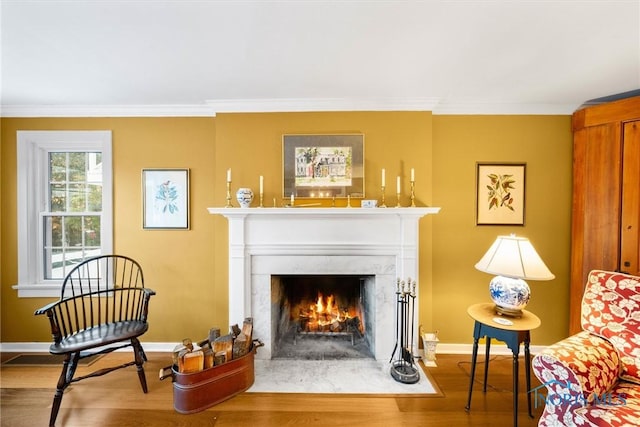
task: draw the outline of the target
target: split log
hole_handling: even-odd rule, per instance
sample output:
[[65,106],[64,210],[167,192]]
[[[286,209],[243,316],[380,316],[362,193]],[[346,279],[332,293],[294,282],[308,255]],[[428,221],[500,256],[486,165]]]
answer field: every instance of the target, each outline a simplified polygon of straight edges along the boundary
[[203,369],[204,361],[204,353],[200,350],[195,351],[184,354],[182,358],[182,368],[181,373],[187,373],[198,372]]
[[214,366],[222,365],[222,364],[226,363],[226,352],[222,351],[220,351],[214,354]]
[[226,360],[228,361],[232,360],[233,344],[234,336],[231,334],[219,337],[214,341],[214,345],[213,349],[216,354],[222,350],[225,354]]
[[245,334],[241,333],[236,338],[233,344],[233,359],[237,359],[249,353],[251,342]]
[[203,369],[207,369],[213,367],[214,365],[214,353],[210,346],[205,348],[203,348],[204,359],[203,364]]
[[243,321],[242,334],[244,334],[247,338],[248,342],[251,343],[252,341],[253,320],[252,318],[251,318],[245,318],[244,323]]
[[242,332],[241,330],[237,324],[235,324],[231,326],[231,332],[234,337],[236,337]]
[[209,342],[212,343],[216,340],[215,339],[221,336],[220,329],[221,328],[214,327],[209,330],[208,339]]

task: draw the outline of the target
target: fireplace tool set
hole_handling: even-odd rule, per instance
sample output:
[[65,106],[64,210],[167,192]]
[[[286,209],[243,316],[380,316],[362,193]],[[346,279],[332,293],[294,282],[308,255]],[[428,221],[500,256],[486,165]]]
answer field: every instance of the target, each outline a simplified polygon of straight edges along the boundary
[[390,371],[392,377],[397,381],[402,383],[411,384],[418,382],[420,378],[418,369],[414,361],[414,357],[411,350],[414,342],[414,315],[415,317],[416,282],[408,278],[406,283],[398,278],[397,283],[396,298],[397,298],[396,321],[396,343],[390,361],[392,363]]

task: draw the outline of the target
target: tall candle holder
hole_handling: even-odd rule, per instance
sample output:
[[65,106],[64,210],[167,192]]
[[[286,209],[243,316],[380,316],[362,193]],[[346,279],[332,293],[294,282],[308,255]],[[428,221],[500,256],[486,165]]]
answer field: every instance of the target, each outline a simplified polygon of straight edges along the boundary
[[263,202],[263,196],[264,196],[263,192],[260,192],[259,197],[259,208],[263,208],[264,207]]
[[387,207],[385,203],[385,187],[383,184],[381,187],[381,205],[378,207],[382,208],[386,208]]
[[395,207],[398,208],[400,208],[401,207],[400,200],[401,193],[399,192],[398,191],[396,195],[397,197],[397,203]]
[[411,200],[411,207],[416,207],[415,202],[415,181],[413,180],[411,181],[410,182],[410,192],[411,192],[410,196]]
[[230,189],[231,181],[227,181],[226,186],[226,204],[225,208],[229,208],[233,207],[231,203],[231,194]]

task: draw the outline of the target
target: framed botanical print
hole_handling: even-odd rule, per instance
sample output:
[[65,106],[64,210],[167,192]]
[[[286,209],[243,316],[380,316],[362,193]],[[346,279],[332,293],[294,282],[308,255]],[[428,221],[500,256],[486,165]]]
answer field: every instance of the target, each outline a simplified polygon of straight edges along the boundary
[[143,169],[142,174],[143,208],[143,229],[189,229],[189,169]]
[[524,225],[525,205],[525,163],[476,163],[476,225]]

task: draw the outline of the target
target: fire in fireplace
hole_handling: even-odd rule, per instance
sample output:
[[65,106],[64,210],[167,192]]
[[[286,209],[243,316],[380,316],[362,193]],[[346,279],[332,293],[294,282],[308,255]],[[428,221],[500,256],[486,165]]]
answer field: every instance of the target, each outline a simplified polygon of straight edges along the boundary
[[272,358],[314,359],[372,357],[373,301],[372,292],[368,288],[374,280],[373,276],[344,275],[288,275],[284,276],[272,276],[272,327],[275,332]]

